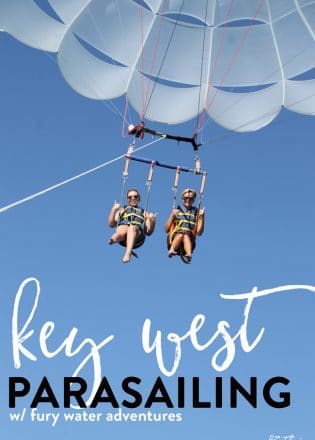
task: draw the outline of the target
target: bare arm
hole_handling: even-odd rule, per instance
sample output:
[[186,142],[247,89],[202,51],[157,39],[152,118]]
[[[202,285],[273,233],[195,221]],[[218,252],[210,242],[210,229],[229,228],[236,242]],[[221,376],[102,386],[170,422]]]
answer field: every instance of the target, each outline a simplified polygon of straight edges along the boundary
[[156,215],[158,214],[154,214],[149,212],[145,212],[145,234],[149,236],[150,235],[154,232],[156,221]]
[[204,209],[200,209],[198,215],[197,226],[197,230],[196,232],[198,236],[202,235],[202,234],[204,231],[204,227],[205,213]]
[[123,209],[120,204],[115,201],[113,206],[109,214],[108,221],[109,226],[113,228],[114,227],[116,226],[119,218],[119,216],[123,210]]
[[177,215],[179,210],[177,209],[173,209],[168,219],[165,224],[164,229],[167,234],[170,230],[171,226],[175,219]]

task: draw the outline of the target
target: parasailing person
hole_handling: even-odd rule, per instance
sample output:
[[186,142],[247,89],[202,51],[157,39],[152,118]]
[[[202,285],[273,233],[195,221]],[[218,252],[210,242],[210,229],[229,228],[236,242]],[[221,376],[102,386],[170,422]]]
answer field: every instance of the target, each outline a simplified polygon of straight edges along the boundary
[[123,207],[115,201],[108,218],[108,223],[110,227],[118,227],[109,240],[110,245],[118,243],[126,247],[126,250],[122,260],[123,263],[127,263],[131,260],[131,255],[137,256],[133,250],[141,246],[145,240],[145,236],[151,235],[154,231],[156,219],[156,214],[146,211],[139,206],[140,198],[140,194],[138,190],[132,187],[127,193],[127,205]]
[[168,234],[168,256],[172,257],[178,254],[183,258],[186,263],[190,263],[192,257],[192,253],[195,247],[195,239],[196,235],[201,236],[204,230],[204,209],[199,209],[193,206],[196,196],[196,190],[187,187],[181,194],[183,205],[173,209],[165,225],[165,230]]

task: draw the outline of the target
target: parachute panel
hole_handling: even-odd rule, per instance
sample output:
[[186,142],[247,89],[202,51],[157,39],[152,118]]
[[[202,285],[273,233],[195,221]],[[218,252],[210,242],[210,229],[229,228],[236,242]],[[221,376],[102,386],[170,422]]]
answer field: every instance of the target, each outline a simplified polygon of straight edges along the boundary
[[90,3],[75,20],[69,28],[68,32],[70,31],[99,51],[107,55],[121,63],[130,67],[134,66],[141,52],[142,47],[141,32],[141,19],[142,17],[143,34],[147,34],[154,16],[143,7],[142,14],[140,14],[140,6],[132,1],[128,0],[110,0],[105,3],[101,0],[97,0]]
[[217,4],[215,11],[215,17],[214,26],[221,26],[228,22],[247,19],[248,20],[254,19],[266,22],[270,21],[269,20],[268,15],[268,11],[265,0],[262,5],[261,0],[256,0],[242,1],[231,3],[231,0],[225,0],[218,2],[213,2]]
[[[189,120],[198,114],[198,107],[199,87],[188,87],[180,88],[172,87],[157,83],[148,79],[146,84],[149,88],[149,97],[145,114],[147,119],[158,122],[169,124],[178,124]],[[131,104],[139,114],[142,114],[143,108],[141,93],[140,94],[142,78],[140,73],[134,71],[128,90],[128,97]],[[151,93],[153,89],[155,93]]]
[[61,23],[49,16],[44,12],[31,0],[25,0],[17,2],[11,0],[1,0],[0,11],[0,24],[4,31],[9,33],[20,41],[34,48],[52,52],[56,52],[63,37],[66,30],[65,26]]
[[[74,89],[85,96],[95,99],[110,99],[127,94],[141,117],[172,124],[182,122],[192,118],[204,109],[224,127],[241,131],[258,129],[270,122],[283,104],[291,110],[309,114],[314,113],[313,86],[310,73],[315,67],[315,0],[243,0],[238,2],[229,0],[204,0],[194,1],[172,0],[142,0],[122,0],[46,0],[51,6],[44,12],[48,5],[37,0],[0,0],[0,28],[29,45],[47,51],[59,51],[58,60],[60,68],[65,78]],[[256,121],[260,114],[262,121]]]
[[272,19],[273,23],[274,22],[283,17],[288,15],[296,10],[296,6],[294,0],[279,0],[276,2],[268,2],[268,6],[269,6]]
[[[213,17],[215,9],[215,2],[210,2],[207,0],[192,1],[174,0],[168,0],[165,5],[163,0],[162,0],[160,9],[160,13],[167,14],[174,14],[175,16],[179,13],[184,16],[189,17],[193,17],[201,23],[205,24],[209,26],[213,24]],[[181,20],[180,16],[178,20]]]
[[280,112],[283,100],[283,90],[281,82],[267,88],[250,93],[234,93],[211,89],[209,95],[210,100],[213,93],[217,93],[216,99],[210,107],[208,111],[209,116],[217,123],[227,129],[240,132],[255,131],[269,124],[277,115]]
[[[275,35],[279,50],[285,79],[291,79],[298,75],[315,67],[315,48],[314,39],[302,19],[299,13],[296,11],[275,22],[274,27]],[[315,3],[309,6],[308,11],[309,15],[313,14],[313,24],[315,19]],[[303,11],[307,11],[305,7]]]
[[68,33],[62,43],[58,56],[58,61],[60,69],[66,80],[77,92],[87,97],[94,99],[112,99],[121,95],[125,92],[130,74],[130,68],[108,64],[92,55],[85,49],[71,33]]
[[314,41],[315,39],[315,1],[311,1],[313,2],[307,4],[304,8],[301,8],[300,13],[301,16],[304,21],[304,24],[309,27],[309,30]]
[[66,0],[68,1],[60,0],[48,0],[52,7],[63,21],[65,23],[69,23],[73,21],[84,9],[92,0]]
[[[222,40],[224,38],[224,42],[220,56],[217,63],[214,55],[212,56],[210,72],[214,72],[212,83],[215,87],[221,85],[226,87],[241,86],[255,86],[273,83],[282,80],[277,56],[271,31],[269,25],[263,24],[251,26],[250,31],[245,27],[227,27],[225,38],[223,37],[224,28],[218,28],[214,30],[214,39],[212,53],[216,55],[219,51]],[[246,35],[246,42],[244,40]]]
[[147,5],[151,8],[152,12],[157,13],[160,9],[161,5],[163,4],[164,0],[144,0]]
[[289,110],[304,114],[311,115],[315,115],[315,79],[311,80],[305,81],[298,81],[286,80],[286,97],[284,105]]
[[[200,27],[187,27],[173,22],[163,18],[161,23],[159,17],[155,22],[152,28],[144,48],[144,73],[162,79],[190,85],[199,85],[202,67],[204,28]],[[137,65],[137,71],[142,71],[142,61],[140,58]],[[206,30],[207,38],[209,41],[209,30]]]

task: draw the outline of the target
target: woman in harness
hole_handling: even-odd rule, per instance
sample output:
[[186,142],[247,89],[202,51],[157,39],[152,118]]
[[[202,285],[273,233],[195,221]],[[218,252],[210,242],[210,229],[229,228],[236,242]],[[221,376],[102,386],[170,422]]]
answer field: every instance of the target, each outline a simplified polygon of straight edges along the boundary
[[180,253],[181,253],[185,261],[189,263],[192,257],[192,253],[195,247],[195,235],[201,236],[204,230],[204,209],[197,209],[193,204],[196,197],[196,193],[194,189],[187,188],[182,192],[181,197],[183,202],[183,206],[176,209],[173,209],[165,225],[165,232],[169,233],[168,240],[169,251],[167,256],[172,257]]
[[155,214],[149,212],[145,212],[138,204],[140,200],[140,194],[138,190],[132,187],[127,193],[127,197],[128,205],[122,207],[120,203],[115,202],[109,214],[108,222],[110,227],[118,227],[109,240],[109,244],[119,243],[126,247],[126,251],[122,260],[125,264],[129,262],[135,248],[139,247],[145,242],[145,235],[150,235],[153,233],[155,226]]

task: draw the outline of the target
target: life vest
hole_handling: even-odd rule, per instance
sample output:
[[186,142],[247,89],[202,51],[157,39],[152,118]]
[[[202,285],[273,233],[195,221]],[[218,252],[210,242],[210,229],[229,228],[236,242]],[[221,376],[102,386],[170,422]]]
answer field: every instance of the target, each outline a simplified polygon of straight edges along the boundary
[[144,222],[145,220],[144,215],[144,211],[142,208],[138,207],[134,207],[127,205],[129,206],[125,206],[123,211],[119,218],[118,222],[118,226],[121,225],[136,225],[139,229],[143,230],[144,228]]
[[[139,228],[140,232],[134,244],[133,249],[135,249],[143,245],[145,240],[144,223],[145,222],[144,211],[143,209],[139,207],[135,208],[128,205],[124,207],[124,210],[120,216],[118,221],[118,225],[135,225]],[[120,245],[126,247],[126,240],[122,240],[124,241],[119,242]]]
[[[192,243],[192,250],[194,250],[196,245],[196,234],[198,214],[198,209],[194,207],[190,209],[180,208],[182,207],[178,206],[179,212],[171,225],[169,233],[167,237],[167,247],[169,250],[176,234],[177,233],[182,233],[187,234],[191,237]],[[184,255],[184,250],[183,245],[179,248],[178,253],[180,256]]]
[[172,233],[174,234],[178,232],[187,234],[192,236],[196,236],[196,227],[198,214],[198,210],[196,207],[192,207],[189,209],[178,207],[179,211],[174,221],[174,227]]
[[[194,207],[188,209],[182,208],[178,205],[179,212],[171,225],[169,233],[167,237],[167,247],[169,251],[176,233],[183,233],[189,235],[191,240],[192,246],[192,251],[194,251],[196,244],[196,233],[198,217],[198,209]],[[185,256],[185,252],[183,243],[182,242],[177,251],[177,255],[179,255],[182,261],[186,264],[190,263]]]

